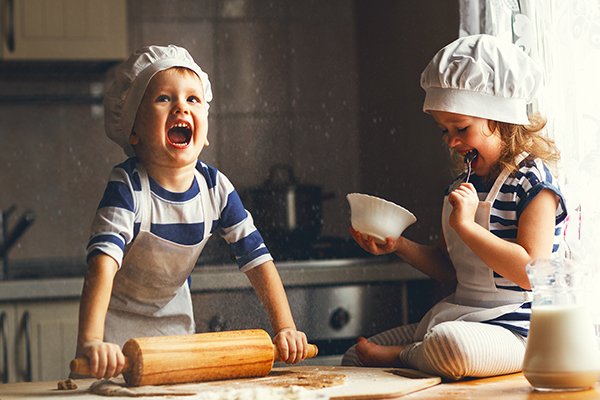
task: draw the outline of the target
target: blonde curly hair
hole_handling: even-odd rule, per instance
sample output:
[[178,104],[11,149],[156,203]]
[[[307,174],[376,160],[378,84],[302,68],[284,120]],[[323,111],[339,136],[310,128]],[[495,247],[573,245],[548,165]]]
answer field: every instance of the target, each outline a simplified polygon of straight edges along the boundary
[[[530,125],[521,125],[488,120],[488,125],[491,132],[499,135],[502,143],[501,153],[495,169],[491,172],[489,178],[497,176],[499,172],[506,168],[512,174],[518,170],[518,166],[516,162],[516,157],[523,152],[527,152],[530,158],[538,158],[544,161],[556,176],[558,175],[557,167],[560,160],[560,152],[553,140],[545,135],[543,131],[546,125],[546,119],[538,113],[529,117]],[[464,171],[464,158],[456,156],[455,159],[455,165],[458,171]]]

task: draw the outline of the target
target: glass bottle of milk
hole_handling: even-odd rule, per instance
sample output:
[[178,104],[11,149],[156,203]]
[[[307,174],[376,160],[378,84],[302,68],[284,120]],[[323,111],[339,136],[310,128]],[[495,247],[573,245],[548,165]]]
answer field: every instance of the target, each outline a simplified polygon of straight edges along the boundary
[[544,391],[567,390],[584,390],[594,386],[600,374],[600,352],[595,334],[594,324],[589,310],[586,295],[587,288],[585,268],[579,267],[573,260],[558,258],[537,260],[527,265],[527,272],[534,294],[529,335],[523,366],[523,372],[526,378],[535,389]]

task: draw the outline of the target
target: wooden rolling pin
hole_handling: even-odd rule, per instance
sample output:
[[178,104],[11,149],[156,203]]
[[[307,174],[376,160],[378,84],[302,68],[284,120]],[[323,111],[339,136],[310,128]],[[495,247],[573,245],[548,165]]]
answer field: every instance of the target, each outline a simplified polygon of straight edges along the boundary
[[[265,376],[271,371],[274,361],[280,361],[278,351],[267,331],[255,329],[174,336],[161,336],[129,339],[124,345],[122,351],[126,358],[123,374],[126,383],[131,386],[184,383]],[[90,375],[88,358],[82,357],[71,360],[70,367],[72,372],[81,375]],[[318,350],[315,345],[309,344],[308,358],[316,357]]]

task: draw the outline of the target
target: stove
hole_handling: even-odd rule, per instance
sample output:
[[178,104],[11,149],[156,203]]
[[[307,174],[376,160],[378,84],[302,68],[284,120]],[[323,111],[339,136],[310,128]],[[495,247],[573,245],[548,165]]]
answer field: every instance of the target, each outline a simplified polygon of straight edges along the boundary
[[287,261],[298,260],[317,260],[336,259],[363,258],[372,256],[360,248],[352,238],[330,237],[319,237],[316,241],[307,243],[300,243],[291,241],[271,242],[268,247],[275,260]]
[[[420,297],[432,298],[427,287],[422,286],[422,282],[409,282],[387,279],[383,276],[365,281],[343,280],[351,267],[367,270],[379,264],[398,260],[396,256],[374,256],[360,248],[351,237],[346,238],[321,236],[310,244],[283,238],[266,237],[265,241],[284,279],[286,273],[300,270],[304,274],[312,275],[315,270],[314,276],[328,276],[322,281],[314,279],[286,285],[286,294],[296,323],[319,348],[318,363],[324,363],[323,357],[338,364],[343,353],[354,344],[359,336],[369,336],[415,320],[414,316],[424,314],[424,308],[408,306],[407,299],[418,293]],[[272,334],[267,314],[253,291],[250,287],[205,291],[196,291],[192,293],[197,332],[204,332],[243,329],[250,327],[260,327]],[[235,263],[225,242],[217,238],[209,241],[200,259],[200,266],[231,268]],[[331,279],[331,273],[340,274]]]
[[[300,261],[321,260],[344,259],[359,259],[372,257],[372,255],[364,250],[350,237],[346,238],[330,236],[322,236],[313,241],[306,241],[294,240],[288,237],[274,238],[266,238],[265,241],[269,250],[273,257],[276,264],[281,261]],[[199,260],[199,264],[206,265],[221,265],[235,263],[235,259],[227,245],[221,238],[211,238],[207,244]]]

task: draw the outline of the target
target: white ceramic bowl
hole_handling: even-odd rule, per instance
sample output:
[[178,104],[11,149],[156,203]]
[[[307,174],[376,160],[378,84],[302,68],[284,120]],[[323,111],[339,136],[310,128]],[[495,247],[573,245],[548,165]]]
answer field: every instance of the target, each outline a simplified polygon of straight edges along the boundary
[[351,193],[346,196],[351,208],[351,222],[353,229],[360,232],[364,235],[368,235],[374,237],[378,243],[385,243],[385,238],[389,237],[396,238],[400,236],[407,227],[417,221],[416,217],[408,210],[396,204],[386,200],[366,194],[356,193]]

